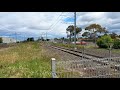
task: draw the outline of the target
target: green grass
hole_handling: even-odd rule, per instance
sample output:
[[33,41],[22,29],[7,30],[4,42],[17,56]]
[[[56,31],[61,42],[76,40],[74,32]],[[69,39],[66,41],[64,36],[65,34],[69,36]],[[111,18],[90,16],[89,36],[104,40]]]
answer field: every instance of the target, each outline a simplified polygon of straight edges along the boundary
[[13,64],[8,65],[8,66],[0,70],[0,77],[7,78],[50,78],[51,77],[51,73],[49,72],[51,72],[49,63],[48,62],[44,62],[43,60],[36,59],[34,60],[24,61],[20,61]]
[[[52,43],[52,45],[64,47],[70,48],[74,48],[74,44],[68,44],[56,43]],[[84,45],[86,49],[87,48],[95,48],[95,46],[91,45]],[[83,48],[83,45],[77,45],[75,46],[79,49]]]
[[113,53],[117,53],[120,54],[120,49],[113,49],[112,51]]
[[21,43],[14,47],[8,49],[4,51],[0,51],[0,78],[51,78],[51,66],[50,61],[51,57],[54,57],[54,55],[47,53],[47,51],[43,48],[41,47],[39,43],[35,42],[30,42],[28,43]]
[[[52,45],[57,46],[65,47],[70,48],[74,48],[74,44],[68,44],[56,43],[52,43]],[[80,44],[79,47],[81,46]],[[78,45],[77,46],[78,48]]]

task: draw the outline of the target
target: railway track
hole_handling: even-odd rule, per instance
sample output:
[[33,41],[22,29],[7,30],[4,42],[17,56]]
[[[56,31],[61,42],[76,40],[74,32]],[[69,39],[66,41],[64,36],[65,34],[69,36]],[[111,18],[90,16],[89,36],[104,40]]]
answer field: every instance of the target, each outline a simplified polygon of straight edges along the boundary
[[[96,64],[107,65],[111,65],[111,69],[113,69],[113,68],[119,71],[120,71],[120,60],[114,60],[115,57],[110,59],[109,58],[105,58],[93,55],[84,53],[84,55],[82,55],[82,52],[77,50],[69,49],[61,47],[53,46],[49,46],[49,47],[65,52],[79,57],[83,57],[84,59],[93,60],[93,62],[98,63]],[[118,58],[120,58],[119,56]],[[117,58],[117,57],[116,56],[116,58]]]
[[[82,57],[82,56],[86,59],[88,59],[99,58],[99,57],[92,55],[86,54],[82,55],[82,52],[75,50],[64,48],[62,47],[50,46],[52,48],[66,52],[70,54],[72,54],[76,56]],[[101,58],[101,57],[100,56],[100,58]]]
[[[60,47],[56,46],[59,48],[71,51],[79,53],[82,53],[82,51],[80,50],[68,49],[69,48]],[[96,55],[95,55],[88,53],[84,52],[85,55],[94,57],[95,59],[95,57],[98,58],[104,58],[104,57]]]

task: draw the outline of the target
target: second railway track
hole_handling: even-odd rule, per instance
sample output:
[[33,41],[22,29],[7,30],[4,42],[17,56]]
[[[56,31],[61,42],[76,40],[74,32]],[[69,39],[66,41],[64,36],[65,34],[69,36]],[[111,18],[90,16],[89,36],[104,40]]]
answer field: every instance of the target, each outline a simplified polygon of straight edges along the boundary
[[[53,46],[49,45],[49,47],[62,51],[76,56],[81,57],[84,59],[93,60],[93,62],[98,63],[96,64],[107,65],[111,65],[111,68],[113,68],[120,71],[120,61],[118,61],[120,60],[116,61],[111,58],[109,61],[109,58],[104,58],[97,56],[84,53],[84,55],[82,55],[82,52],[75,50],[65,48],[61,47]],[[115,57],[114,56],[114,58],[115,58]],[[116,58],[117,58],[117,57],[116,56]]]

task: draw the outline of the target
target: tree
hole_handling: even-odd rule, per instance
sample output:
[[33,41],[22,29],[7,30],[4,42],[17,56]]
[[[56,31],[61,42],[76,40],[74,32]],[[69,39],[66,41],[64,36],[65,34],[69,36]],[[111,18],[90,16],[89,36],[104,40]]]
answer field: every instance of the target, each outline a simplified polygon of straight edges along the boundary
[[120,49],[120,40],[119,39],[115,39],[114,42],[113,48],[118,49]]
[[118,38],[118,35],[114,32],[113,31],[111,35],[110,33],[110,35],[112,39],[116,39],[117,36]]
[[28,38],[27,41],[34,41],[34,40],[33,36],[32,38]]
[[66,38],[62,37],[61,40],[64,40]]
[[105,27],[100,26],[102,25],[96,24],[92,24],[90,25],[84,29],[90,31],[92,33],[100,33],[98,34],[104,33],[108,33],[108,32]]
[[0,43],[3,43],[3,40],[1,36],[0,39]]
[[40,40],[45,41],[43,37],[40,38],[42,39]]
[[110,43],[113,43],[113,39],[108,35],[105,35],[103,36],[97,40],[97,45],[101,48],[108,48]]
[[63,44],[64,43],[64,39],[66,38],[62,37],[61,39]]
[[92,24],[88,26],[84,29],[90,32],[91,37],[95,40],[95,45],[96,43],[96,37],[98,32],[99,34],[107,32],[106,28],[101,26],[102,25],[96,24]]
[[[78,36],[82,30],[82,28],[76,27],[76,33],[78,39]],[[73,37],[74,35],[74,29],[72,35]]]
[[[75,26],[72,25],[68,26],[66,30],[67,36],[67,38],[68,36],[71,43],[71,37],[74,36],[74,27]],[[82,30],[82,28],[76,27],[76,35],[78,35]]]
[[46,41],[50,41],[50,39],[46,39]]
[[90,37],[90,32],[85,32],[81,35],[84,37]]
[[58,40],[58,38],[54,38],[54,40]]
[[107,34],[108,32],[108,30],[106,28],[99,25],[98,28],[97,32],[100,34],[102,33]]
[[74,26],[72,25],[71,25],[67,27],[66,32],[68,35],[66,35],[70,38],[69,39],[71,43],[71,38],[73,30],[74,30]]

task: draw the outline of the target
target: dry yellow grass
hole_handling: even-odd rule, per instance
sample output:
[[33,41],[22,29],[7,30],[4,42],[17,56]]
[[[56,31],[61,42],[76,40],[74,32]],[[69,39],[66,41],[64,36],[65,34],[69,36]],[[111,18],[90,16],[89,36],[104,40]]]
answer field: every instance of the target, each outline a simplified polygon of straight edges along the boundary
[[5,49],[0,51],[0,77],[5,78],[3,77],[14,78],[19,78],[26,77],[24,78],[28,77],[27,78],[33,77],[37,78],[35,77],[43,77],[41,78],[51,77],[50,59],[52,57],[56,57],[52,54],[49,54],[47,50],[46,50],[40,46],[40,43],[36,42],[30,42],[26,43],[21,43],[14,47],[8,48],[10,49]]

